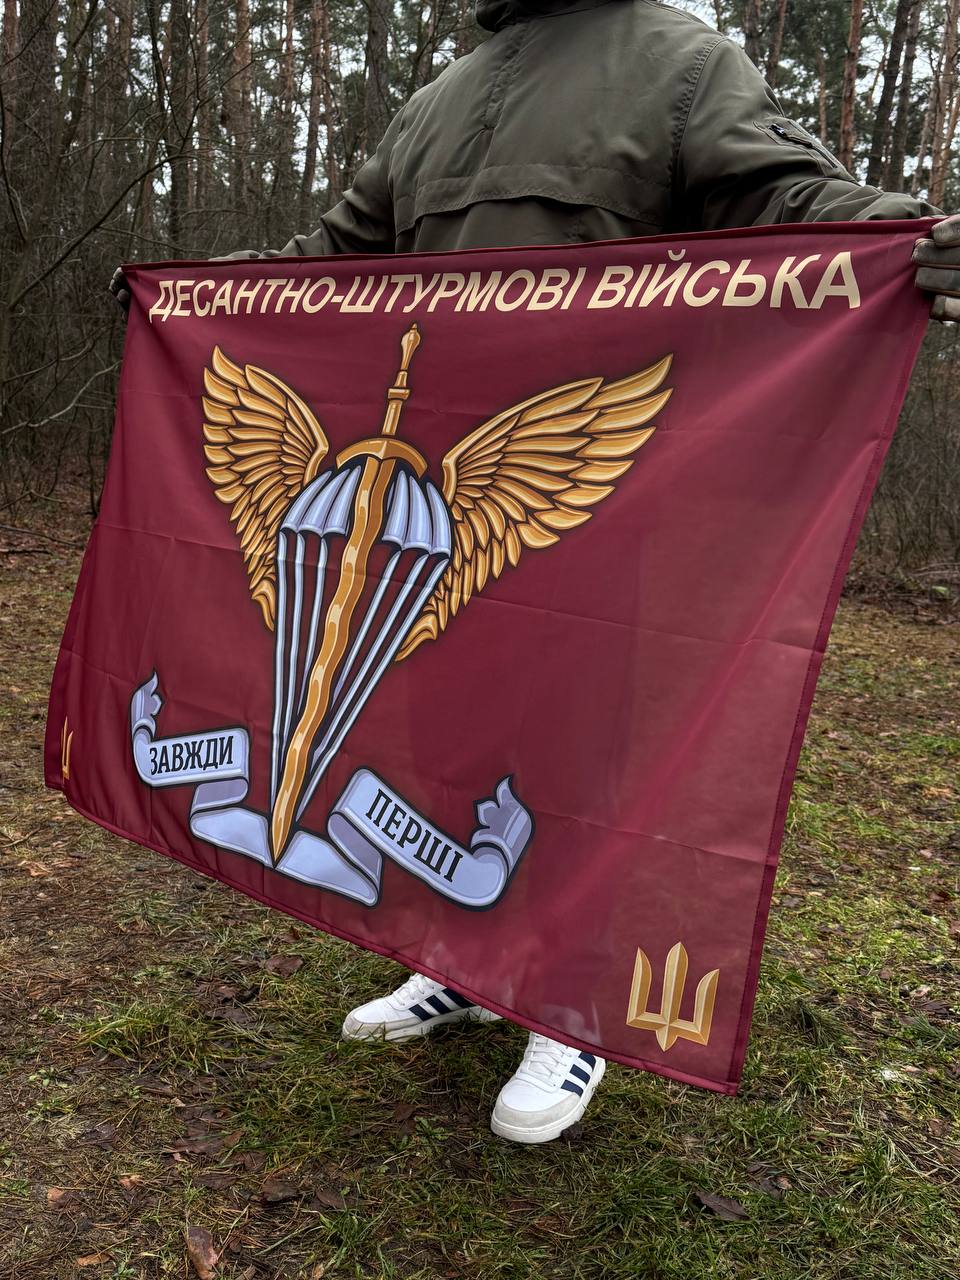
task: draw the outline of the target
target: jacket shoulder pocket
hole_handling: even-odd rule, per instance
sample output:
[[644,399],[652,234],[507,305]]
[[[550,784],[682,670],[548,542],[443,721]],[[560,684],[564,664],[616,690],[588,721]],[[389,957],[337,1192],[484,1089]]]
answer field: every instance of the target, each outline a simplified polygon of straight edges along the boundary
[[772,117],[763,120],[755,121],[755,127],[778,145],[804,153],[816,161],[822,172],[828,176],[854,181],[853,177],[821,142],[801,125],[782,117]]

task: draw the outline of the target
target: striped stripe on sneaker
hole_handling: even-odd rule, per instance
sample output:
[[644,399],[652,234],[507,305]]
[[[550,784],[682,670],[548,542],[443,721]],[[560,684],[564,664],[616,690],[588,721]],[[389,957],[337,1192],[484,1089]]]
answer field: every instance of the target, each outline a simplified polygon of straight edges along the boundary
[[596,1060],[595,1056],[581,1051],[577,1060],[570,1066],[567,1078],[560,1087],[566,1090],[572,1092],[579,1096],[583,1095],[585,1087],[590,1084]]
[[498,1020],[498,1015],[474,1004],[458,991],[419,974],[415,974],[391,994],[354,1009],[345,1019],[342,1034],[347,1039],[382,1038],[386,1040],[402,1040],[424,1035],[447,1022],[466,1020],[485,1022]]
[[473,1005],[466,997],[448,987],[443,987],[426,999],[425,1003],[430,1008],[425,1008],[423,1004],[412,1005],[409,1011],[424,1021],[439,1014],[447,1014],[457,1010],[466,1010],[479,1007]]

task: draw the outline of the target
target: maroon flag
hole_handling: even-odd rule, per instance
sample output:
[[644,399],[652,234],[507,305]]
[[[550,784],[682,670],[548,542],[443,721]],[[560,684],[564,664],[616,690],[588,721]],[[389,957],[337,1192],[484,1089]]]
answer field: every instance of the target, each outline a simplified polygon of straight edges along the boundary
[[180,263],[126,268],[133,294],[109,475],[54,675],[46,744],[46,781],[90,819],[335,934],[404,962],[521,1023],[618,1061],[730,1093],[740,1080],[772,883],[797,756],[839,589],[907,384],[929,305],[912,284],[911,247],[925,223],[853,223],[570,246],[421,256]]

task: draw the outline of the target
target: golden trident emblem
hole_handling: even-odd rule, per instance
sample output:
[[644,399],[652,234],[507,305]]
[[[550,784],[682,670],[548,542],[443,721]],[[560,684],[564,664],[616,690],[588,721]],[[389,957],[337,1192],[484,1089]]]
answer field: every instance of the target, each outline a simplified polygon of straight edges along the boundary
[[627,1026],[655,1031],[661,1050],[669,1050],[680,1037],[706,1046],[709,1039],[720,969],[711,970],[700,979],[695,994],[693,1019],[686,1020],[679,1017],[688,967],[688,954],[680,941],[668,951],[665,967],[660,1013],[647,1012],[647,1003],[652,983],[652,968],[646,954],[638,948],[628,1006]]
[[[326,434],[307,404],[276,376],[256,366],[235,364],[216,346],[204,375],[204,451],[217,498],[227,504],[241,544],[252,596],[276,638],[274,759],[269,846],[276,866],[319,780],[376,684],[388,668],[443,631],[453,616],[508,565],[517,566],[523,548],[543,549],[592,516],[589,508],[609,495],[655,427],[648,425],[669,399],[672,389],[659,390],[672,364],[670,355],[619,382],[593,376],[544,391],[493,416],[457,444],[443,457],[441,486],[429,479],[427,458],[396,436],[402,408],[409,396],[408,375],[422,335],[414,324],[401,339],[401,367],[389,392],[380,434],[353,443],[338,454],[333,467],[321,470],[329,450]],[[306,584],[307,570],[315,570],[315,583]]]
[[74,732],[69,729],[68,719],[66,717],[62,727],[60,740],[61,750],[61,770],[62,776],[65,780],[69,780],[70,776],[70,759]]

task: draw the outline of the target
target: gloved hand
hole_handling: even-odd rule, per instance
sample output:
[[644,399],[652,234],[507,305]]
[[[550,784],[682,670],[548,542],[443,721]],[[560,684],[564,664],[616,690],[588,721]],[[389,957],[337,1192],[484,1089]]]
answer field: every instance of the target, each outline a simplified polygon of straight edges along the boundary
[[269,250],[262,253],[252,250],[239,250],[228,254],[210,258],[209,261],[226,261],[244,259],[258,259],[265,256],[277,256]]
[[917,286],[934,294],[931,318],[942,321],[960,321],[960,215],[954,215],[934,225],[931,230],[932,239],[922,239],[917,241],[913,256],[914,261],[921,264],[915,278]]
[[131,295],[128,283],[123,273],[122,268],[118,267],[111,278],[108,287],[125,315],[128,313],[131,300]]
[[[131,296],[129,285],[123,273],[122,268],[118,267],[114,273],[108,285],[109,292],[114,296],[125,317],[129,311]],[[277,256],[275,251],[266,251],[262,254],[252,250],[240,250],[228,255],[208,259],[212,261],[224,261],[234,259],[253,259],[270,256]]]

